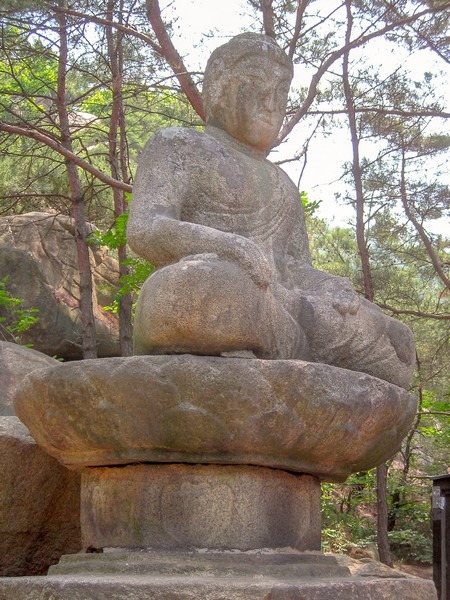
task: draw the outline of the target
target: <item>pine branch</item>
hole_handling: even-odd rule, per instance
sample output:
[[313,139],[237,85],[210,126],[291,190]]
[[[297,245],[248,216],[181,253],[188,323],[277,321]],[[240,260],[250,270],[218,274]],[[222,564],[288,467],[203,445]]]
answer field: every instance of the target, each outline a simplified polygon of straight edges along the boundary
[[21,126],[13,125],[0,121],[0,130],[13,135],[17,135],[27,137],[33,139],[42,143],[54,150],[69,160],[72,160],[76,165],[89,173],[104,183],[112,187],[116,187],[128,192],[132,192],[132,186],[121,181],[115,179],[107,175],[77,155],[66,148],[58,141],[47,135],[33,129]]
[[294,56],[296,47],[300,36],[301,27],[304,13],[309,2],[309,0],[299,0],[296,15],[296,21],[293,35],[289,45],[288,55],[292,60]]
[[369,34],[360,36],[345,44],[344,46],[333,52],[324,60],[312,78],[308,91],[307,96],[303,104],[290,119],[282,129],[273,147],[277,146],[282,142],[308,111],[316,96],[318,86],[321,79],[333,63],[343,56],[347,52],[351,50],[362,46],[372,39],[382,36],[396,29],[413,23],[425,16],[441,12],[450,9],[450,2],[446,2],[434,8],[427,9],[389,24],[384,27]]
[[379,307],[392,313],[398,315],[402,315],[400,314],[415,316],[423,318],[438,320],[450,320],[450,315],[444,314],[431,313],[406,309],[398,309],[386,304],[377,302],[376,303]]
[[147,43],[156,53],[162,57],[165,57],[162,48],[157,44],[154,41],[151,37],[133,28],[118,22],[83,12],[72,9],[59,7],[50,2],[45,2],[47,7],[56,13],[60,13],[62,12],[67,15],[81,18],[87,21],[101,25],[109,26],[129,35],[131,35]]
[[[404,117],[430,117],[443,118],[445,119],[450,118],[450,113],[445,111],[427,109],[408,111],[400,109],[387,109],[375,107],[355,107],[355,113],[374,113],[384,115],[388,115]],[[347,110],[344,108],[340,109],[318,110],[320,109],[308,111],[308,115],[330,115],[347,114]]]
[[159,4],[159,0],[146,0],[147,14],[150,23],[160,44],[162,55],[165,58],[172,69],[189,101],[194,109],[204,122],[206,117],[204,112],[202,98],[198,89],[188,72],[181,57],[173,44],[161,17],[161,12]]
[[273,7],[273,0],[260,0],[260,4],[263,17],[263,21],[264,33],[268,36],[274,39],[276,37],[275,33],[274,20],[275,22]]

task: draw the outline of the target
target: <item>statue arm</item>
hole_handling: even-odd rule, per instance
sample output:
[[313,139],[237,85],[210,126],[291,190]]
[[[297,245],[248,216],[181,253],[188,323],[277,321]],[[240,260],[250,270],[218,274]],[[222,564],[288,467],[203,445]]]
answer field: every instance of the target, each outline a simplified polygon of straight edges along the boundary
[[144,225],[130,219],[128,237],[131,248],[139,255],[159,267],[177,262],[183,259],[195,256],[208,255],[208,260],[228,260],[238,264],[259,287],[267,287],[272,279],[272,271],[266,259],[258,247],[250,240],[241,236],[225,232],[201,225],[163,216],[148,217]]

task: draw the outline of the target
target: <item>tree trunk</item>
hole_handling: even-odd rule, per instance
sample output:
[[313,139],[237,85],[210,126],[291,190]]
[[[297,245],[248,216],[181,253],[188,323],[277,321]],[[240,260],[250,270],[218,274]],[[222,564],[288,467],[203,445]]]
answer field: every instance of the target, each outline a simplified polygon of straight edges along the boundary
[[159,4],[159,0],[146,0],[147,16],[160,45],[162,53],[178,80],[182,89],[195,111],[204,122],[207,119],[204,111],[202,97],[195,83],[186,68],[182,58],[177,51],[166,29],[161,16],[161,10]]
[[[83,358],[97,358],[97,351],[95,321],[92,298],[93,294],[92,275],[91,271],[89,249],[87,241],[88,234],[85,216],[84,194],[77,167],[74,161],[66,158],[66,168],[71,195],[72,207],[72,216],[75,226],[75,238],[80,279],[80,308],[82,327],[82,344]],[[57,102],[61,133],[61,145],[73,154],[72,142],[66,105],[66,79],[68,55],[68,48],[67,25],[65,14],[61,11],[57,15],[59,31],[60,48],[58,62],[58,79]],[[64,0],[59,0],[59,5],[63,10],[65,6]]]
[[413,225],[418,233],[424,245],[437,274],[448,290],[450,290],[450,281],[445,272],[437,254],[434,249],[429,237],[424,228],[415,216],[413,211],[410,207],[408,201],[406,183],[406,162],[405,149],[403,146],[402,151],[401,174],[401,183],[400,187],[402,204],[406,215],[409,220]]
[[79,276],[80,274],[80,308],[82,327],[82,350],[84,359],[97,358],[97,346],[95,320],[93,309],[93,290],[89,248],[87,241],[88,234],[85,216],[85,210],[84,199],[72,200],[72,215],[75,225],[75,237],[77,253]]
[[295,52],[300,35],[303,19],[304,13],[308,4],[309,0],[299,0],[297,9],[296,14],[296,19],[295,28],[293,33],[292,38],[289,44],[288,56],[292,59],[294,58]]
[[[352,163],[352,173],[355,187],[356,201],[356,232],[358,251],[360,257],[363,276],[364,288],[365,297],[372,302],[374,298],[374,293],[369,253],[366,241],[365,230],[365,202],[363,190],[362,173],[360,162],[359,145],[359,138],[356,119],[356,114],[352,91],[349,78],[349,51],[344,53],[343,62],[343,82],[352,147],[353,154]],[[346,45],[350,44],[353,17],[351,11],[351,4],[350,0],[346,0],[347,12],[347,20]]]
[[274,13],[273,9],[272,0],[260,0],[260,4],[263,16],[263,20],[264,32],[266,35],[275,39],[276,37],[275,33],[274,20]]
[[[350,49],[343,54],[343,84],[349,124],[353,154],[352,165],[352,173],[355,187],[356,199],[356,235],[363,276],[365,298],[374,301],[374,290],[370,262],[370,258],[366,241],[365,222],[365,201],[359,151],[359,141],[354,100],[349,77],[349,57]],[[387,471],[387,467],[384,463],[377,468],[377,536],[378,548],[381,562],[391,566],[392,562],[388,537]],[[347,20],[347,26],[345,44],[348,49],[350,46],[353,18],[351,10],[351,0],[346,0]]]
[[[109,133],[109,160],[111,168],[111,174],[114,179],[123,179],[129,182],[127,154],[125,137],[126,133],[122,83],[123,83],[123,52],[122,39],[123,35],[121,31],[114,32],[112,26],[106,26],[108,52],[112,77],[113,102]],[[119,336],[122,356],[132,356],[132,299],[131,294],[127,293],[119,299]],[[114,203],[114,213],[116,218],[124,214],[128,210],[124,191],[115,187],[113,191]],[[127,258],[127,252],[126,243],[118,248],[119,270],[119,275],[121,279],[127,276],[129,272],[126,262]],[[108,0],[107,9],[107,16],[109,21],[113,21],[115,5],[115,0]],[[118,22],[121,23],[123,18],[123,2],[120,0],[118,12]]]
[[389,542],[387,534],[388,528],[388,515],[387,492],[387,467],[386,463],[384,463],[377,468],[377,541],[379,554],[381,562],[391,567],[393,566]]

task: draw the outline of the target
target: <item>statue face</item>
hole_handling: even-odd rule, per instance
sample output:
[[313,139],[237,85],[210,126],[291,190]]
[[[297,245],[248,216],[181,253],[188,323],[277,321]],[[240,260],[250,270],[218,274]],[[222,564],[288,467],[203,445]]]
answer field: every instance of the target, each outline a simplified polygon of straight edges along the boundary
[[263,151],[268,150],[274,142],[282,124],[285,114],[291,78],[291,73],[286,66],[275,60],[273,56],[263,55],[256,56],[248,55],[236,64],[221,85],[222,97],[218,106],[212,107],[212,118],[210,123],[222,128],[228,133],[243,143]]

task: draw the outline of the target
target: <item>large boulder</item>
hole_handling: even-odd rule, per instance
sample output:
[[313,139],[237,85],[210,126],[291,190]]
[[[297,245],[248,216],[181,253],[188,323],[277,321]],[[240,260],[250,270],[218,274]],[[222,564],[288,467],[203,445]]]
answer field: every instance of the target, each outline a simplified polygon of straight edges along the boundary
[[2,483],[0,487],[0,576],[36,575],[45,573],[50,565],[55,563],[63,553],[77,552],[80,547],[80,475],[67,470],[37,446],[26,427],[14,415],[13,401],[16,389],[26,374],[45,367],[62,366],[60,362],[34,350],[8,342],[0,342],[0,479]]
[[[0,279],[9,276],[7,287],[13,296],[23,299],[24,308],[38,308],[38,323],[22,334],[22,342],[32,344],[35,349],[51,356],[55,355],[67,359],[77,359],[82,357],[82,331],[79,304],[79,276],[73,222],[68,216],[34,212],[26,214],[0,218]],[[118,263],[103,249],[93,245],[90,249],[94,288],[93,304],[96,323],[99,357],[120,355],[118,336],[118,322],[114,315],[103,310],[103,306],[112,302],[107,290],[118,283]]]
[[0,416],[0,479],[2,483],[0,487],[0,576],[42,575],[46,573],[50,565],[55,564],[62,555],[78,552],[81,546],[79,514],[80,506],[80,474],[66,469],[37,446],[24,425],[15,416]]
[[14,393],[19,384],[27,374],[37,369],[53,366],[60,364],[58,361],[42,353],[14,343],[0,341],[0,416],[11,416],[15,415],[13,404]]

